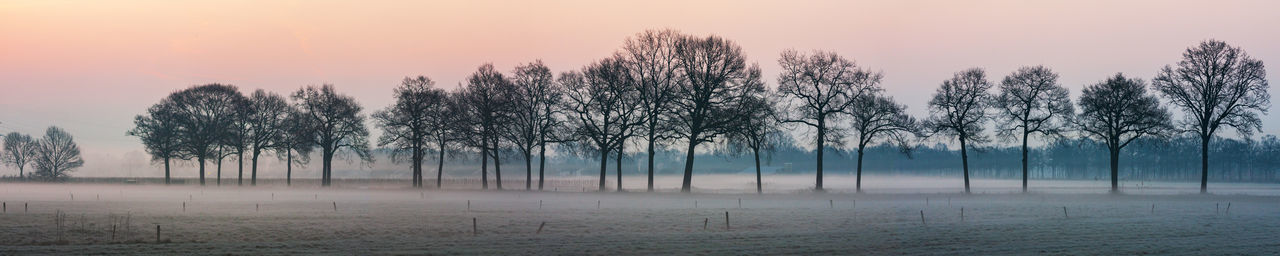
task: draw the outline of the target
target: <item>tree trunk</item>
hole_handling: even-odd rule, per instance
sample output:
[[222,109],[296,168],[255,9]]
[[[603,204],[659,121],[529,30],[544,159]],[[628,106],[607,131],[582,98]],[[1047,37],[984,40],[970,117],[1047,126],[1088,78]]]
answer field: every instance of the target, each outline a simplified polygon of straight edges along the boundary
[[965,194],[971,194],[970,185],[970,174],[967,161],[967,150],[966,139],[964,135],[960,135],[959,139],[961,147],[962,164]]
[[445,147],[444,143],[440,143],[438,159],[437,178],[437,189],[441,188],[442,182],[443,166],[445,155]]
[[422,165],[423,160],[424,156],[423,151],[421,146],[415,146],[413,154],[413,165],[412,169],[413,177],[413,187],[417,188],[421,188],[423,184]]
[[525,155],[526,169],[526,190],[531,192],[532,188],[532,163],[531,159],[532,155],[531,151],[526,151]]
[[538,187],[540,191],[544,188],[545,169],[546,159],[546,152],[545,150],[546,146],[546,142],[544,138],[541,142],[539,155],[540,159],[539,164],[539,180]]
[[1028,136],[1029,132],[1024,128],[1022,139],[1021,149],[1022,179],[1022,192],[1027,194],[1028,188]]
[[817,136],[817,147],[816,151],[817,156],[816,171],[816,185],[815,190],[820,192],[823,191],[823,163],[825,136],[826,129],[825,128],[825,120],[821,118],[818,119]]
[[599,186],[598,191],[604,192],[606,188],[606,182],[607,178],[606,178],[608,151],[605,146],[600,149],[600,156],[601,158],[600,163]]
[[198,157],[197,158],[197,159],[199,167],[199,177],[201,186],[205,186],[205,158],[202,156]]
[[165,175],[165,184],[168,185],[170,184],[170,177],[171,179],[170,172],[170,157],[164,157]]
[[865,144],[859,143],[858,150],[857,148],[856,176],[855,189],[856,193],[862,193],[861,186],[862,169],[863,161]]
[[498,190],[503,190],[501,175],[500,162],[500,153],[498,149],[496,141],[495,140],[494,146],[494,150],[490,151],[493,153],[493,158],[495,173],[495,183]]
[[648,133],[647,152],[647,168],[648,172],[647,189],[648,192],[654,192],[654,158],[656,142],[655,143],[656,136],[656,132],[654,131],[655,125],[651,119]]
[[489,154],[487,148],[481,148],[482,158],[482,189],[487,190],[488,188],[488,183],[487,166]]
[[261,154],[257,152],[253,152],[255,153],[251,156],[251,186],[256,186],[256,178],[259,154]]
[[242,186],[243,184],[243,152],[239,152],[238,154],[237,152],[238,161],[237,159],[238,169],[238,178],[237,176],[238,182],[237,186]]
[[1118,165],[1119,153],[1120,149],[1114,147],[1109,149],[1110,157],[1110,167],[1111,189],[1111,193],[1118,193]]
[[287,186],[291,186],[291,181],[292,159],[292,150],[290,149],[288,150],[287,151],[287,160],[286,167],[287,171],[286,176],[286,184]]
[[220,152],[219,154],[218,161],[216,165],[216,175],[215,182],[216,186],[220,186],[221,182],[221,172],[223,164],[223,160]]
[[622,192],[622,169],[621,171],[622,165],[622,158],[624,157],[623,148],[619,145],[617,157],[615,158],[616,166],[616,177],[617,183],[616,192]]
[[760,156],[758,148],[753,148],[756,171],[757,194],[762,194],[762,181],[761,177],[762,175],[760,161]]
[[1202,135],[1201,138],[1201,165],[1202,173],[1200,191],[1201,194],[1207,194],[1207,188],[1208,162],[1208,145],[1210,141],[1211,136],[1206,135]]
[[[694,162],[695,154],[694,150],[696,147],[696,143],[694,140],[690,139],[687,149],[685,163],[684,174],[682,184],[681,192],[686,193],[691,193],[691,182]],[[696,138],[696,135],[690,136],[690,138]]]
[[323,154],[322,159],[323,163],[322,178],[322,186],[327,187],[331,186],[332,172],[332,161],[334,153],[334,149],[329,148],[325,148]]

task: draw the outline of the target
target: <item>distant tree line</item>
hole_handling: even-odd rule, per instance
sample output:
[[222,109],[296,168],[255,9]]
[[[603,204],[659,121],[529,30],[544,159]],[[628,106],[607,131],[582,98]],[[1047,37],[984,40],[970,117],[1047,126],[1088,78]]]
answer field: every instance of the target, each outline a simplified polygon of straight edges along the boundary
[[[1228,164],[1210,165],[1209,152],[1223,152],[1219,159],[1237,156],[1212,145],[1231,146],[1233,151],[1268,146],[1274,137],[1260,145],[1216,138],[1218,129],[1231,127],[1246,140],[1261,128],[1260,116],[1270,107],[1263,63],[1224,42],[1209,40],[1187,50],[1179,63],[1165,67],[1151,83],[1118,73],[1087,86],[1075,103],[1049,67],[1029,65],[995,81],[981,68],[964,69],[941,83],[928,105],[930,115],[918,118],[907,115],[905,106],[883,92],[883,75],[833,52],[786,50],[780,54],[776,86],[768,86],[758,65],[749,61],[739,44],[718,36],[695,36],[672,30],[647,30],[627,39],[619,51],[577,69],[554,73],[539,60],[523,64],[506,73],[484,63],[458,88],[446,91],[427,76],[406,77],[393,92],[395,103],[372,113],[373,124],[383,132],[376,145],[391,150],[391,161],[410,166],[413,187],[424,187],[423,162],[434,153],[438,188],[447,154],[479,154],[481,187],[489,189],[490,165],[497,190],[503,189],[501,164],[504,156],[516,156],[525,163],[525,190],[533,190],[535,168],[539,190],[543,189],[548,153],[592,159],[598,166],[600,191],[606,189],[609,163],[613,159],[617,189],[622,191],[622,164],[628,152],[646,156],[647,190],[653,191],[654,158],[662,152],[684,153],[681,191],[691,191],[695,157],[709,153],[753,156],[758,190],[762,191],[760,160],[781,149],[813,148],[816,191],[823,188],[825,150],[852,151],[859,192],[865,157],[882,158],[885,150],[925,158],[952,150],[920,146],[924,140],[957,141],[960,170],[968,193],[971,171],[1002,177],[1021,177],[1024,192],[1033,167],[1038,177],[1090,178],[1098,166],[1083,155],[1106,148],[1112,191],[1117,191],[1121,158],[1152,163],[1146,167],[1182,164],[1189,158],[1163,159],[1171,148],[1145,148],[1156,143],[1186,143],[1178,134],[1193,133],[1199,136],[1202,192],[1206,189],[1210,166],[1240,178],[1257,174]],[[131,135],[140,138],[154,161],[164,163],[167,183],[171,160],[194,161],[199,165],[201,184],[205,184],[205,162],[218,162],[217,183],[221,184],[221,161],[233,155],[238,167],[237,184],[243,184],[244,158],[250,158],[250,185],[256,184],[258,157],[270,152],[288,162],[288,181],[293,165],[306,163],[312,150],[319,150],[322,161],[322,185],[331,186],[333,158],[352,155],[367,164],[373,160],[362,107],[353,98],[337,93],[333,85],[307,86],[286,97],[259,90],[246,97],[232,85],[209,84],[176,91],[137,117]],[[940,170],[955,164],[938,161],[895,164],[897,171],[908,172],[934,165]],[[1127,178],[1169,178],[1175,174],[1145,169]],[[1162,96],[1186,114],[1178,123],[1157,96]],[[1019,160],[1012,173],[988,156]],[[989,146],[995,141],[1019,142],[1015,150]],[[884,161],[872,161],[870,168],[882,170]],[[1044,141],[1044,146],[1032,148],[1032,141]]]

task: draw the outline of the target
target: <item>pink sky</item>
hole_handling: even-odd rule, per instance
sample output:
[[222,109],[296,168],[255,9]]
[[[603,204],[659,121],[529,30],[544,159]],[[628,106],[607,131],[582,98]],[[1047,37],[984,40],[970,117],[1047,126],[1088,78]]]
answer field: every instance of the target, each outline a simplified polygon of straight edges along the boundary
[[[451,88],[482,63],[492,62],[501,70],[541,58],[556,72],[577,68],[618,49],[626,37],[649,28],[671,28],[698,35],[714,33],[737,41],[746,51],[750,60],[762,64],[771,85],[777,72],[776,55],[787,48],[833,50],[885,75],[884,86],[916,115],[924,115],[925,103],[939,83],[957,70],[983,66],[995,80],[1023,65],[1046,65],[1056,70],[1076,98],[1081,87],[1119,71],[1149,80],[1161,66],[1176,62],[1184,49],[1211,37],[1239,46],[1270,65],[1270,74],[1280,74],[1280,2],[1272,1],[206,1],[4,1],[0,3],[0,120],[0,132],[38,133],[51,124],[63,127],[75,134],[87,154],[118,155],[143,149],[136,138],[123,136],[133,117],[172,91],[196,84],[219,82],[238,85],[246,92],[261,88],[285,94],[305,85],[330,83],[361,101],[369,112],[391,103],[391,90],[404,76],[426,75]],[[1280,120],[1273,115],[1265,118],[1266,133],[1280,132]]]

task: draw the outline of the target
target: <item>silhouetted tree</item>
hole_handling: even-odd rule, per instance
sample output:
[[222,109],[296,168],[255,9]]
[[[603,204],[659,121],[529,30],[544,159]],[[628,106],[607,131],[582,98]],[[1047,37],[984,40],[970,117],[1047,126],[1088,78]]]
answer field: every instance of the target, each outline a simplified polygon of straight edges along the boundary
[[640,109],[634,105],[636,99],[637,89],[624,61],[616,57],[603,59],[584,68],[581,72],[567,72],[562,74],[559,79],[560,84],[566,88],[565,108],[570,116],[569,120],[577,143],[585,153],[598,153],[600,157],[600,169],[599,190],[603,191],[605,187],[608,155],[612,150],[619,149],[630,131],[642,124]]
[[1069,91],[1057,83],[1058,75],[1048,68],[1043,66],[1023,67],[1003,79],[999,87],[999,93],[994,97],[993,108],[998,113],[996,117],[1000,124],[997,129],[1002,136],[1016,135],[1021,139],[1022,191],[1027,192],[1028,170],[1028,140],[1031,135],[1042,135],[1050,137],[1061,136],[1075,112],[1069,97]]
[[32,173],[33,178],[50,181],[61,180],[69,177],[69,173],[75,169],[83,166],[84,161],[81,157],[80,149],[70,134],[58,127],[49,127],[46,131],[46,135],[37,141],[32,159],[36,172]]
[[310,144],[321,149],[322,159],[322,186],[331,186],[332,180],[332,161],[337,153],[344,150],[353,153],[364,162],[373,162],[368,147],[368,131],[364,124],[365,116],[361,114],[362,107],[351,97],[337,93],[332,85],[327,84],[320,87],[309,86],[299,90],[292,95],[302,116],[306,119],[303,123],[310,125],[305,130],[311,133],[307,138]]
[[216,155],[219,147],[226,145],[227,138],[233,133],[238,111],[247,104],[247,100],[233,85],[209,84],[194,87],[173,93],[165,101],[172,106],[177,124],[177,128],[182,154],[198,160],[200,184],[205,186],[205,162]]
[[[289,106],[287,117],[281,128],[282,132],[276,143],[278,147],[273,148],[277,157],[285,160],[286,166],[286,185],[291,187],[292,168],[294,164],[304,165],[310,161],[310,153],[316,146],[310,141],[314,133],[311,131],[313,125],[308,123],[311,119],[304,115],[300,110],[293,106]],[[296,159],[294,153],[298,153]]]
[[3,154],[0,159],[4,164],[18,169],[19,173],[19,179],[24,179],[25,168],[33,159],[37,143],[28,135],[21,134],[16,132],[11,132],[4,136]]
[[762,193],[762,175],[760,159],[761,153],[770,154],[778,144],[783,143],[783,133],[780,129],[777,112],[775,108],[776,103],[776,96],[771,94],[760,84],[754,84],[747,89],[748,93],[743,99],[739,113],[744,120],[728,134],[728,145],[731,152],[739,153],[748,152],[753,156],[756,174],[757,193]]
[[404,154],[408,152],[412,173],[413,187],[423,187],[422,163],[428,146],[435,145],[431,139],[432,127],[439,122],[434,119],[440,116],[434,112],[440,112],[448,103],[447,95],[442,89],[434,88],[435,82],[426,76],[405,77],[400,86],[394,90],[395,103],[384,110],[379,111],[373,114],[376,125],[384,131],[378,143],[380,147],[394,145],[391,160],[396,161],[402,159]]
[[855,134],[857,146],[856,183],[856,191],[861,192],[861,180],[863,168],[863,160],[867,146],[882,138],[894,143],[902,152],[910,151],[909,136],[918,133],[920,129],[919,123],[913,118],[906,114],[906,106],[898,103],[888,96],[881,95],[879,88],[871,92],[862,94],[851,99],[852,104],[844,111],[849,115],[850,131]]
[[647,191],[653,192],[654,187],[654,159],[657,147],[664,142],[673,138],[671,131],[671,116],[670,105],[676,96],[674,94],[681,82],[676,61],[675,43],[683,36],[678,32],[670,29],[664,30],[647,30],[627,39],[622,54],[631,73],[639,89],[638,100],[638,105],[641,109],[644,122],[641,126],[646,145],[647,168],[648,174]]
[[428,112],[431,127],[429,136],[438,151],[437,168],[437,188],[441,188],[443,176],[443,167],[446,153],[457,145],[467,134],[467,122],[470,118],[467,105],[464,101],[465,92],[461,91],[454,91],[446,94],[444,100],[444,104],[431,109]]
[[691,192],[692,175],[697,146],[703,143],[713,142],[719,136],[726,134],[742,120],[739,110],[747,89],[762,83],[758,65],[748,66],[741,47],[729,40],[714,35],[706,37],[683,36],[676,41],[677,66],[683,82],[676,91],[676,96],[671,105],[673,134],[687,143],[682,191],[686,193]]
[[1120,150],[1140,137],[1151,135],[1163,135],[1171,128],[1169,111],[1162,107],[1155,96],[1147,93],[1144,83],[1139,79],[1129,79],[1118,73],[1105,81],[1085,87],[1079,100],[1081,112],[1075,120],[1080,130],[1087,135],[1104,142],[1109,152],[1110,160],[1111,192],[1118,192],[1118,175]]
[[285,135],[289,115],[294,112],[291,105],[281,95],[260,90],[256,90],[249,98],[249,109],[247,119],[247,132],[246,145],[251,151],[251,185],[256,187],[256,181],[259,157],[265,152],[272,151],[281,146]]
[[[559,121],[555,119],[556,114],[552,108],[560,103],[563,92],[555,82],[551,71],[539,60],[515,67],[511,80],[514,90],[511,96],[510,124],[503,134],[506,138],[524,158],[526,166],[526,190],[532,190],[533,172],[532,159],[534,150],[541,150],[540,156],[545,158],[545,148],[549,134],[553,139],[556,134],[551,134],[553,128]],[[544,173],[540,166],[539,177],[539,187],[541,190]]]
[[959,141],[965,187],[965,193],[971,193],[969,179],[970,175],[967,150],[970,143],[981,143],[987,140],[984,134],[984,123],[988,118],[987,111],[990,96],[988,90],[992,87],[992,83],[986,79],[985,71],[979,68],[973,68],[956,73],[953,78],[944,81],[929,103],[931,115],[923,124],[931,133],[955,138]]
[[806,55],[793,50],[785,50],[778,61],[782,69],[778,79],[778,91],[784,98],[781,118],[784,123],[802,124],[816,130],[816,190],[823,191],[823,159],[826,143],[839,144],[843,136],[841,128],[834,127],[840,115],[849,110],[855,98],[875,90],[882,78],[882,74],[859,68],[855,63],[832,52],[815,51],[812,55]]
[[[236,156],[237,170],[237,186],[243,186],[244,162],[244,156],[250,148],[249,142],[252,136],[250,128],[250,116],[254,115],[254,111],[248,98],[246,98],[235,106],[231,128],[223,135],[222,140],[224,152]],[[222,156],[219,156],[219,186]]]
[[1266,72],[1263,62],[1252,58],[1240,48],[1231,46],[1222,41],[1211,40],[1202,42],[1199,46],[1187,49],[1183,54],[1183,59],[1175,66],[1165,66],[1153,81],[1153,87],[1171,101],[1172,104],[1183,109],[1185,121],[1180,125],[1200,136],[1201,144],[1201,193],[1207,193],[1209,142],[1218,129],[1225,126],[1233,128],[1242,136],[1247,138],[1255,131],[1262,132],[1262,124],[1259,114],[1265,115],[1270,106]]
[[500,72],[494,69],[493,65],[487,63],[480,66],[476,72],[469,76],[464,99],[469,110],[472,131],[474,143],[480,150],[482,155],[482,185],[483,189],[488,189],[487,159],[492,158],[494,163],[495,182],[498,190],[502,189],[500,165],[501,141],[503,125],[508,124],[510,103],[514,88],[510,81]]

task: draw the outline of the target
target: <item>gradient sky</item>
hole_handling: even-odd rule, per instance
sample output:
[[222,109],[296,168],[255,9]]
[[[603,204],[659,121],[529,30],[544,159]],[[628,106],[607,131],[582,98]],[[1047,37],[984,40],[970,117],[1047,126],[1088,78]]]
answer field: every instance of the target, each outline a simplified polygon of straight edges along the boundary
[[[740,43],[751,61],[761,64],[771,85],[775,83],[778,53],[787,48],[833,50],[863,66],[885,72],[884,87],[916,116],[925,114],[927,100],[942,80],[965,68],[984,67],[995,81],[1022,65],[1047,65],[1061,74],[1061,81],[1077,97],[1081,87],[1119,72],[1149,80],[1162,66],[1176,62],[1183,50],[1209,38],[1223,40],[1266,62],[1272,79],[1280,72],[1280,1],[203,1],[0,1],[0,130],[37,134],[53,124],[73,132],[89,159],[107,159],[143,149],[136,138],[125,136],[133,117],[172,91],[203,83],[230,83],[248,92],[259,88],[285,94],[305,85],[334,83],[339,91],[356,97],[369,112],[389,105],[393,88],[406,75],[428,75],[445,87],[454,87],[483,62],[508,71],[517,64],[542,59],[556,72],[577,68],[619,49],[626,37],[650,28],[670,28],[697,35],[717,34]],[[1274,114],[1264,118],[1265,134],[1280,133],[1280,119]]]

